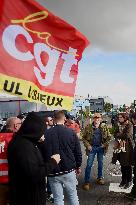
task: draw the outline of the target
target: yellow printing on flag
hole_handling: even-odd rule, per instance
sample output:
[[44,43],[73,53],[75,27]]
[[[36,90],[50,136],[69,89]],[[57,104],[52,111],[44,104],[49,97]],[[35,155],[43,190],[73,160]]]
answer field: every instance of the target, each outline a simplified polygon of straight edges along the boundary
[[66,96],[54,94],[42,91],[33,83],[29,81],[24,80],[0,74],[0,91],[4,91],[4,92],[18,96],[27,100],[30,102],[40,103],[44,104],[48,107],[56,109],[63,109],[70,110],[72,109],[73,101],[73,97]]

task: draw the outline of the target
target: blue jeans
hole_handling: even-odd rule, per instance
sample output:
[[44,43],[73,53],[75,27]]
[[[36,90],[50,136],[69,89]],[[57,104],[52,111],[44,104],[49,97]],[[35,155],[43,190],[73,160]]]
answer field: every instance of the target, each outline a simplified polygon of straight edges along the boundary
[[76,185],[76,176],[75,171],[73,171],[67,174],[57,176],[53,177],[48,177],[51,188],[53,195],[54,201],[54,205],[64,205],[64,199],[63,192],[63,188],[65,188],[68,197],[69,203],[71,205],[79,205],[79,202],[77,194]]
[[87,165],[85,171],[85,179],[84,177],[85,182],[88,182],[86,183],[90,182],[90,176],[91,170],[95,157],[96,153],[97,154],[98,168],[98,179],[99,179],[103,177],[103,161],[104,151],[102,147],[96,147],[94,146],[90,152],[88,156]]

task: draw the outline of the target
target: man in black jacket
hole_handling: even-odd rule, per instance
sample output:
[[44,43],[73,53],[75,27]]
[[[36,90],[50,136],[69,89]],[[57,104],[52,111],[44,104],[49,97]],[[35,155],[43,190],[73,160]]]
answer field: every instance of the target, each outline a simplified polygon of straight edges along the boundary
[[76,134],[72,129],[68,128],[64,125],[65,120],[65,116],[63,112],[64,111],[57,111],[54,116],[56,125],[49,130],[46,136],[45,147],[49,147],[44,149],[45,153],[44,154],[47,162],[54,153],[60,154],[61,161],[58,165],[48,177],[51,188],[53,193],[54,199],[54,204],[57,205],[64,205],[63,188],[65,187],[66,192],[67,192],[69,203],[72,205],[79,205],[79,202],[77,194],[76,185],[76,173],[80,173],[80,168],[82,161],[82,155],[79,140]]

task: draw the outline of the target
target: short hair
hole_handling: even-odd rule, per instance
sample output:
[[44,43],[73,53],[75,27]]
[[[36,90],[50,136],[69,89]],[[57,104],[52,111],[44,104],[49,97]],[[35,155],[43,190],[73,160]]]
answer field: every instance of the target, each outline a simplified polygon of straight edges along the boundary
[[129,118],[128,114],[123,112],[124,113],[119,113],[118,116],[121,115],[124,119],[125,122],[130,119]]
[[65,115],[63,111],[61,110],[59,111],[55,111],[54,114],[54,119],[57,120],[61,120],[63,116],[64,118],[65,116]]
[[49,118],[50,118],[54,119],[50,116],[46,116],[48,117],[45,117],[45,123],[48,122],[49,122]]
[[7,119],[6,124],[6,130],[11,130],[15,120],[18,118],[16,117],[11,117]]

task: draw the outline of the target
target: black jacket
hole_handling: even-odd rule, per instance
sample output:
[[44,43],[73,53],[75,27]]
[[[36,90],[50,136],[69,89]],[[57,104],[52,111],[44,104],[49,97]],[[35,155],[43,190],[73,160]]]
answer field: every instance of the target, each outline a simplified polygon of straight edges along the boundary
[[[41,129],[44,124],[45,123],[40,123],[40,120],[37,120],[36,124],[33,120],[27,118],[24,122],[20,130],[12,140],[9,144],[8,149],[9,176],[10,194],[10,204],[13,205],[44,205],[46,204],[45,193],[45,176],[47,176],[53,169],[53,168],[57,166],[57,164],[55,160],[49,160],[49,162],[45,164],[41,154],[38,148],[37,147],[37,141],[39,137],[43,135],[45,129]],[[31,121],[29,123],[28,119]]]
[[133,126],[133,140],[136,141],[136,126]]
[[52,175],[56,175],[61,173],[65,173],[64,174],[68,171],[73,170],[71,169],[76,169],[80,167],[82,162],[82,156],[80,144],[79,140],[76,134],[72,129],[68,128],[63,125],[55,125],[55,126],[48,130],[48,132],[46,132],[45,138],[45,142],[42,148],[42,152],[45,162],[49,162],[48,161],[52,155],[56,153],[60,154],[61,161],[60,162],[56,168],[57,169],[54,169],[50,176]]

